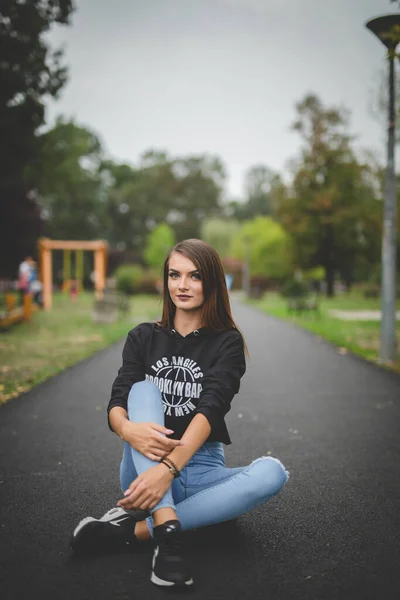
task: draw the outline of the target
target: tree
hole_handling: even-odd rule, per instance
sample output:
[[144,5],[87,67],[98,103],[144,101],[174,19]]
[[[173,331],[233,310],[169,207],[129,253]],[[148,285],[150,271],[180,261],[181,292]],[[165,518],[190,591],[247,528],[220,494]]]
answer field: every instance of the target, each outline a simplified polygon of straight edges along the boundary
[[253,276],[258,275],[276,279],[280,279],[285,277],[291,273],[293,269],[293,263],[292,240],[288,233],[284,230],[282,226],[270,217],[259,216],[252,220],[244,222],[240,230],[233,239],[230,253],[232,257],[242,260],[246,258],[246,253],[249,252],[250,271]]
[[320,265],[325,267],[327,291],[328,296],[333,295],[335,272],[342,273],[348,281],[352,279],[357,258],[366,251],[369,244],[376,248],[373,240],[380,233],[375,230],[379,225],[375,190],[371,182],[371,175],[368,165],[358,163],[351,146],[351,138],[348,133],[348,117],[345,111],[334,108],[325,108],[315,95],[307,95],[297,106],[297,119],[293,126],[302,136],[303,148],[295,169],[291,193],[282,203],[278,212],[279,219],[294,239],[297,265],[302,268],[310,268]]
[[106,228],[105,201],[101,196],[102,182],[100,172],[102,161],[102,148],[98,137],[90,130],[77,124],[72,120],[58,118],[54,127],[39,137],[40,152],[32,167],[31,178],[35,183],[46,218],[44,232],[46,236],[62,239],[93,239],[99,237]]
[[142,157],[138,167],[131,169],[126,168],[118,171],[117,166],[113,168],[114,181],[108,189],[107,212],[109,226],[110,226],[108,238],[110,242],[121,248],[133,251],[142,258],[148,235],[156,225],[166,222],[168,214],[173,208],[176,196],[177,182],[172,169],[172,160],[163,153],[146,152]]
[[177,240],[200,236],[200,223],[206,216],[219,214],[223,188],[224,172],[222,164],[217,158],[206,156],[171,157],[165,152],[152,150],[144,153],[133,175],[120,185],[112,186],[109,191],[108,215],[111,226],[109,240],[141,255],[145,246],[148,233],[158,224],[167,223],[173,230]]
[[251,167],[245,174],[245,197],[243,201],[235,200],[229,202],[227,208],[227,212],[229,216],[240,221],[252,219],[259,215],[271,216],[275,214],[277,206],[284,185],[278,173],[277,173],[265,165],[260,164]]
[[174,159],[173,170],[177,179],[177,190],[173,208],[167,217],[167,221],[173,226],[178,240],[200,236],[201,222],[206,218],[218,217],[221,213],[223,189],[226,175],[223,163],[218,157],[206,155],[199,155]]
[[[34,250],[36,238],[41,228],[40,210],[36,205],[32,182],[26,177],[26,168],[37,152],[37,131],[44,121],[44,103],[47,96],[56,97],[66,80],[66,69],[61,65],[62,54],[59,50],[51,51],[43,36],[54,23],[68,24],[73,5],[71,0],[27,0],[23,3],[12,0],[2,0],[0,8],[0,44],[1,50],[0,73],[0,273],[13,277],[18,260],[25,254]],[[28,239],[22,237],[28,229],[32,235]]]
[[202,223],[201,227],[200,236],[201,238],[215,248],[222,259],[230,257],[230,251],[233,237],[237,234],[240,229],[239,223],[231,219],[212,218],[214,219],[208,219]]
[[245,176],[245,189],[249,218],[258,215],[272,215],[271,196],[271,191],[275,182],[277,181],[278,175],[267,166],[260,164],[252,167],[248,170]]
[[164,223],[155,227],[148,236],[147,243],[144,253],[144,257],[148,265],[153,268],[158,270],[163,263],[169,250],[175,245],[175,236],[171,227]]

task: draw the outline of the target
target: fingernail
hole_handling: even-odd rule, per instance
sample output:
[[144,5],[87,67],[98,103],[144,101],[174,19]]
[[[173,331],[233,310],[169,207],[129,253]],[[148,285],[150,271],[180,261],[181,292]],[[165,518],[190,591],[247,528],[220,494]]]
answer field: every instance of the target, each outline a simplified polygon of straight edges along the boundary
[[126,496],[130,494],[130,490],[129,489],[124,492],[124,496]]

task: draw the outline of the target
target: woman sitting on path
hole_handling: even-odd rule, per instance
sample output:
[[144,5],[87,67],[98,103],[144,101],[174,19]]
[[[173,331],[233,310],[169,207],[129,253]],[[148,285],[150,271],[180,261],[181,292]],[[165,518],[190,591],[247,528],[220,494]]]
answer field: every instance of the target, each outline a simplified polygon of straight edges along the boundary
[[[125,543],[136,544],[153,537],[155,549],[152,566],[151,581],[158,586],[190,586],[193,582],[192,574],[180,546],[181,532],[234,519],[265,502],[278,493],[287,480],[288,474],[279,460],[264,456],[243,467],[226,468],[223,444],[231,444],[224,418],[239,387],[246,368],[243,338],[232,318],[223,268],[218,255],[212,247],[196,238],[177,244],[170,252],[164,264],[164,294],[162,318],[159,323],[142,323],[129,332],[123,351],[123,363],[113,384],[108,410],[109,427],[124,441],[123,458],[119,469],[123,498],[99,520],[88,517],[79,523],[72,536],[71,546],[75,552],[115,548]],[[149,511],[147,519],[142,513],[126,511]]]

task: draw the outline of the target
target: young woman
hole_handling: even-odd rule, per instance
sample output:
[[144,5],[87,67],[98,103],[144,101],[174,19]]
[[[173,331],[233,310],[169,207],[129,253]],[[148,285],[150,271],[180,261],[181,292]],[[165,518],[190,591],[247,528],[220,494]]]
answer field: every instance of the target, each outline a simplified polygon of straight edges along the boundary
[[240,380],[246,369],[244,340],[232,317],[223,268],[218,255],[212,247],[196,238],[176,244],[164,262],[164,296],[162,318],[159,323],[143,323],[129,332],[123,351],[123,363],[113,384],[108,410],[109,427],[124,441],[124,451],[119,474],[124,497],[100,519],[88,517],[79,523],[72,536],[71,546],[75,552],[114,548],[126,543],[137,544],[153,537],[155,549],[152,566],[151,581],[158,586],[190,586],[194,583],[191,571],[180,547],[181,531],[202,527],[234,519],[268,500],[278,493],[287,480],[288,474],[279,460],[264,456],[243,467],[226,468],[223,445],[231,442],[224,418],[240,385]]

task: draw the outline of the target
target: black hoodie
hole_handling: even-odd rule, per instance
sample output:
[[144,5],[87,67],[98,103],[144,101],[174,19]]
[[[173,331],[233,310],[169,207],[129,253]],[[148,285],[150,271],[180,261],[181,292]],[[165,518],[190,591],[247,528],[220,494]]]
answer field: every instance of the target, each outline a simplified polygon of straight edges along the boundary
[[166,427],[175,431],[170,437],[174,439],[180,439],[196,413],[201,413],[209,420],[211,431],[208,441],[220,441],[226,444],[231,443],[224,418],[230,408],[233,397],[239,391],[240,380],[246,369],[243,338],[239,331],[231,329],[220,332],[213,332],[204,328],[196,330],[184,337],[175,330],[170,330],[153,323],[142,323],[130,331],[127,337],[122,355],[123,363],[113,384],[108,410],[116,406],[127,408],[127,398],[133,384],[144,379],[155,382],[162,393]]

